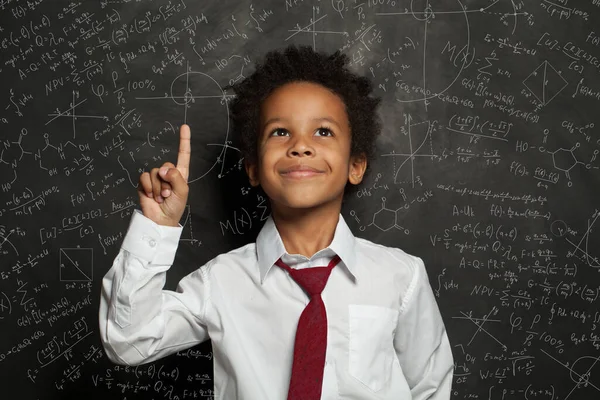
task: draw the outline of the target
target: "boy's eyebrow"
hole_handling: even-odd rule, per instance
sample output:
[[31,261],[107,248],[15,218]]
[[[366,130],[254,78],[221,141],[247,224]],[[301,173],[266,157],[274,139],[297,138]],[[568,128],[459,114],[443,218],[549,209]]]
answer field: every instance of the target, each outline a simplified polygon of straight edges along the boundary
[[[326,116],[324,117],[317,117],[312,119],[313,122],[323,122],[323,121],[331,123],[335,125],[339,128],[341,129],[340,125],[331,117]],[[265,127],[272,123],[277,122],[286,122],[289,120],[286,118],[275,117],[268,120],[264,123],[263,127]]]

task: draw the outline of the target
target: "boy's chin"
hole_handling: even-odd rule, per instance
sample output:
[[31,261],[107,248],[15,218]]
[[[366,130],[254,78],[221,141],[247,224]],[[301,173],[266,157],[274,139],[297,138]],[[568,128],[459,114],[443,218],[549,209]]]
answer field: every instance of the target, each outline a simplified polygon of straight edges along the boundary
[[288,196],[283,199],[278,199],[278,201],[272,201],[271,204],[281,210],[287,210],[288,212],[299,211],[305,210],[303,211],[315,210],[321,208],[327,208],[337,204],[341,205],[341,199],[333,198],[324,198],[308,195]]

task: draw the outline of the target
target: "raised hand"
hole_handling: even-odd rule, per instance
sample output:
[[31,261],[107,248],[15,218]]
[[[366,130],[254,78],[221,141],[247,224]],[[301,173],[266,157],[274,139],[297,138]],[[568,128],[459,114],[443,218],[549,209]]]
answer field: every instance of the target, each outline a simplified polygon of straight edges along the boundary
[[169,162],[164,163],[160,168],[154,168],[149,172],[145,172],[140,175],[138,189],[141,209],[144,215],[160,225],[177,226],[184,212],[187,201],[189,190],[187,182],[189,175],[189,169],[191,150],[191,134],[189,126],[185,124],[180,127],[180,139],[177,166]]

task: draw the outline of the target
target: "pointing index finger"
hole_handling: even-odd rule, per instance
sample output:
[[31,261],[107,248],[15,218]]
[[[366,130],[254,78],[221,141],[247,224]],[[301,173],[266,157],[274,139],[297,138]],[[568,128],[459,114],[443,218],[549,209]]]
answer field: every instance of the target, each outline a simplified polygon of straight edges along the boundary
[[180,126],[180,139],[179,150],[177,160],[177,168],[185,179],[187,181],[189,174],[189,170],[191,151],[191,132],[189,127],[186,123]]

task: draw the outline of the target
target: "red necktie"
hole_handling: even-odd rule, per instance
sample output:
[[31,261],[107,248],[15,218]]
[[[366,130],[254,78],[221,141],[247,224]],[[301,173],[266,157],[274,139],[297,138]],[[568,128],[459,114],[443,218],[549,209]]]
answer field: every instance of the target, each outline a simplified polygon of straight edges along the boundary
[[294,349],[294,354],[290,384],[287,400],[319,400],[321,396],[323,375],[325,362],[327,338],[327,320],[325,307],[321,297],[322,292],[333,268],[341,259],[336,255],[326,267],[319,267],[299,269],[292,269],[281,260],[277,260],[275,264],[287,270],[290,275],[310,296],[310,300],[300,316],[296,333]]

